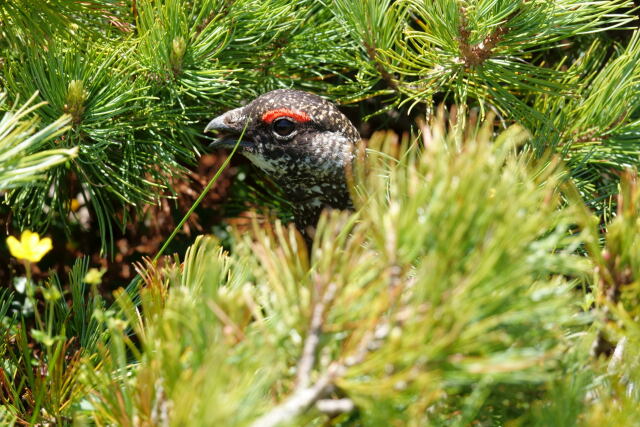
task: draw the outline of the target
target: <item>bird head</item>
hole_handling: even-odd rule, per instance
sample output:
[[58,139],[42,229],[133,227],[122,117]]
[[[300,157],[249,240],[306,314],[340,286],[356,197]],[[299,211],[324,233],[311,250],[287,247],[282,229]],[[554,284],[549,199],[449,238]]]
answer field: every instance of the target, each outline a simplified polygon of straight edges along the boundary
[[213,143],[211,147],[233,147],[238,141],[238,136],[243,135],[238,147],[249,160],[278,182],[285,185],[295,182],[307,182],[311,187],[326,178],[331,180],[344,173],[344,168],[353,159],[353,149],[359,138],[358,132],[346,117],[330,102],[316,95],[302,91],[281,89],[263,94],[245,106],[227,112],[214,119],[206,126],[205,131],[216,130],[222,132],[224,136]]
[[205,131],[215,130],[221,132],[223,136],[213,143],[211,147],[232,147],[238,144],[242,154],[277,183],[281,187],[292,206],[297,227],[309,242],[320,213],[324,207],[346,209],[352,206],[347,185],[346,173],[354,157],[354,148],[360,137],[356,129],[344,115],[330,102],[316,95],[301,91],[280,89],[263,94],[245,106],[227,112],[214,119],[206,126]]

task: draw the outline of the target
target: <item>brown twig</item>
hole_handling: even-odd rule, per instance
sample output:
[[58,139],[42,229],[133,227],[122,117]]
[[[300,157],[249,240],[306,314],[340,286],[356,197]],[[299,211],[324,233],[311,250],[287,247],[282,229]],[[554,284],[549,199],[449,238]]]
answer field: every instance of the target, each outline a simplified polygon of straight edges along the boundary
[[323,295],[319,297],[313,308],[310,325],[307,337],[304,344],[302,355],[299,361],[297,369],[297,375],[296,388],[309,388],[311,372],[315,363],[315,357],[321,334],[326,310],[327,306],[331,303],[335,296],[338,286],[334,283],[329,283]]
[[[376,328],[365,335],[354,356],[348,357],[341,362],[334,362],[329,365],[327,372],[318,379],[312,386],[302,387],[298,386],[290,396],[282,403],[252,423],[250,427],[274,427],[282,423],[290,421],[315,404],[318,410],[328,415],[334,416],[338,413],[349,412],[353,410],[354,406],[353,402],[349,398],[337,399],[322,399],[333,390],[335,379],[343,375],[348,368],[362,362],[369,353],[378,349],[382,345],[382,341],[387,337],[391,329],[387,319],[378,324]],[[315,340],[310,333],[307,342]]]
[[492,55],[493,51],[497,45],[502,39],[507,32],[508,28],[504,25],[500,25],[490,34],[484,38],[481,42],[472,45],[469,40],[471,32],[467,26],[466,12],[463,8],[461,11],[461,21],[459,29],[459,34],[458,41],[462,60],[467,67],[477,66],[481,64]]
[[[381,317],[374,327],[364,334],[354,354],[333,362],[329,365],[326,372],[311,386],[311,372],[313,368],[327,309],[335,297],[338,288],[335,283],[330,282],[313,307],[309,331],[304,343],[302,355],[298,364],[296,386],[293,392],[286,400],[252,423],[252,427],[272,427],[291,420],[315,404],[317,409],[330,416],[352,411],[355,406],[352,400],[348,398],[334,399],[322,399],[333,390],[335,379],[343,375],[348,368],[363,362],[367,355],[379,349],[391,331],[392,320],[385,316]],[[400,270],[392,266],[389,273],[389,289],[391,302],[397,301],[403,288],[400,284]],[[396,318],[394,323],[402,323],[402,319]]]
[[285,422],[289,422],[310,407],[327,393],[331,388],[335,377],[338,373],[337,370],[330,370],[323,376],[311,387],[297,388],[292,395],[279,405],[252,423],[251,427],[274,427]]
[[296,385],[293,393],[282,403],[255,421],[251,427],[271,427],[292,419],[310,407],[329,392],[332,388],[335,376],[342,371],[338,365],[331,365],[327,371],[315,384],[311,385],[311,372],[315,363],[317,351],[322,333],[326,310],[335,297],[337,290],[337,285],[331,281],[326,287],[323,294],[319,296],[313,307],[308,334],[305,340],[301,357],[298,363]]
[[316,402],[316,409],[321,412],[327,415],[332,416],[336,416],[343,413],[348,413],[354,410],[355,406],[354,402],[348,398],[343,398],[339,399],[321,399]]
[[369,57],[373,62],[376,69],[382,78],[390,88],[397,92],[399,90],[398,83],[396,79],[390,72],[386,70],[382,63],[378,58],[377,48],[373,42],[372,43],[364,42],[364,46],[366,50]]

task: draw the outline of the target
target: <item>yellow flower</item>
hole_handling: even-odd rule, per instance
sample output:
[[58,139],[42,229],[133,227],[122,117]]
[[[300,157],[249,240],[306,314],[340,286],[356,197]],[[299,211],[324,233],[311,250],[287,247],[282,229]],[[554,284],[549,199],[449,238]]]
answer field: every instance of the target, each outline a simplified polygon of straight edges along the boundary
[[102,277],[106,271],[107,270],[103,268],[99,270],[96,268],[90,268],[84,277],[84,282],[88,284],[94,285],[98,285],[102,282]]
[[38,233],[34,233],[25,229],[21,235],[20,242],[13,236],[9,236],[6,240],[10,252],[15,258],[32,262],[37,262],[41,260],[44,255],[52,249],[52,241],[48,237],[41,239]]

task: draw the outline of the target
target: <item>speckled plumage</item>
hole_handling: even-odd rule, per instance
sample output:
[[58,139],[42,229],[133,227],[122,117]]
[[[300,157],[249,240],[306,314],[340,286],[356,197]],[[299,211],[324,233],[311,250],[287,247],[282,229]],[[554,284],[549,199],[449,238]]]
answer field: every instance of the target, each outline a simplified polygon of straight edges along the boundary
[[[352,207],[347,187],[345,173],[352,163],[355,144],[360,138],[356,129],[344,115],[330,102],[316,95],[302,91],[281,89],[263,94],[247,105],[228,112],[211,121],[205,130],[218,130],[238,136],[246,124],[246,129],[241,146],[242,153],[259,168],[276,181],[283,189],[287,198],[293,203],[296,226],[308,237],[312,234],[311,229],[316,223],[321,210],[326,207],[345,209]],[[294,124],[294,134],[284,136],[277,133],[274,128],[274,122],[283,119]],[[215,145],[230,145],[235,142],[235,138],[220,139]]]

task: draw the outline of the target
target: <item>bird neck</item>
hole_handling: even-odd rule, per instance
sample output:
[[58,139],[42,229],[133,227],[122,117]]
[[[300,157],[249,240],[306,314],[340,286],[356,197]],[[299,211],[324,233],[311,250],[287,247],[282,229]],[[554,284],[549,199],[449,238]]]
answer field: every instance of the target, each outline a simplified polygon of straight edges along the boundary
[[332,177],[332,179],[309,181],[294,181],[288,178],[284,178],[278,182],[283,189],[287,198],[292,204],[294,219],[296,226],[302,233],[308,243],[312,240],[318,220],[323,209],[353,209],[353,207],[344,173]]

